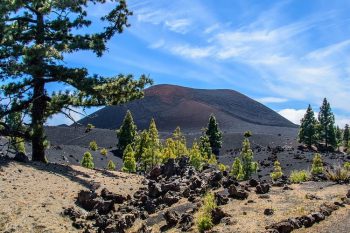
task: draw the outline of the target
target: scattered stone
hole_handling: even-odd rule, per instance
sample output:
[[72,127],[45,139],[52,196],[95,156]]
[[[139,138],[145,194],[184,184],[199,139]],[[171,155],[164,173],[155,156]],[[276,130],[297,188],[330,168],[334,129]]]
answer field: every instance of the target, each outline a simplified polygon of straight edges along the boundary
[[259,183],[256,179],[250,179],[249,181],[249,185],[252,187],[256,187]]
[[223,218],[228,216],[227,214],[223,212],[221,208],[215,207],[217,208],[214,208],[211,212],[212,219],[214,224],[219,224],[221,220],[222,218],[223,220]]
[[270,189],[270,185],[266,183],[261,183],[257,185],[256,188],[256,193],[259,194],[264,194],[268,193]]
[[270,208],[268,208],[264,210],[264,215],[269,216],[273,215],[274,214],[274,210]]
[[238,186],[232,185],[228,188],[228,190],[230,197],[237,199],[241,199],[242,200],[247,199],[249,195],[248,192],[241,188],[236,187]]
[[101,197],[105,199],[106,200],[112,200],[114,203],[121,204],[128,199],[122,195],[113,193],[109,191],[105,188],[103,189],[102,189],[101,193]]
[[225,205],[227,204],[229,200],[227,196],[219,193],[217,192],[213,195],[215,195],[216,204],[219,206],[221,205]]
[[[281,221],[283,222],[276,223],[271,225],[266,228],[268,229],[277,230],[278,233],[289,233],[293,231],[294,229],[293,225],[288,221]],[[271,231],[269,232],[273,232],[275,231]]]
[[176,225],[179,221],[179,216],[177,212],[175,211],[167,211],[164,213],[164,217],[166,221],[168,227],[172,227]]
[[160,167],[158,166],[154,167],[150,172],[148,178],[152,180],[157,180],[162,173],[162,171]]
[[29,158],[28,157],[25,153],[21,152],[17,152],[15,155],[14,160],[20,162],[27,163],[29,162]]
[[94,200],[97,196],[98,195],[94,192],[89,191],[85,190],[81,190],[78,194],[77,203],[79,205],[83,208],[88,211],[91,211],[94,207],[96,203],[96,201]]
[[180,226],[178,227],[183,231],[187,231],[191,229],[191,228],[194,224],[194,220],[193,215],[188,213],[184,213],[183,215],[182,213],[179,223]]
[[74,207],[67,207],[69,208],[65,208],[63,212],[63,215],[65,215],[69,217],[72,221],[76,221],[76,219],[81,218],[82,214],[83,213],[79,210],[74,209]]

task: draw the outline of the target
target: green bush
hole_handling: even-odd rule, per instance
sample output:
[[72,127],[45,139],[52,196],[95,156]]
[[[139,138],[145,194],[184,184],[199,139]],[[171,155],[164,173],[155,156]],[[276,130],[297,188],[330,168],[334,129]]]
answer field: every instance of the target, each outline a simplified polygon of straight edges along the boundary
[[350,162],[345,162],[343,166],[345,170],[346,169],[348,171],[350,171]]
[[204,232],[211,229],[214,225],[212,221],[212,220],[211,216],[206,213],[201,213],[198,217],[197,221],[197,225],[196,223],[199,232]]
[[90,131],[94,128],[95,128],[95,126],[89,123],[90,124],[87,124],[85,132],[89,132]]
[[318,174],[323,173],[323,162],[320,154],[316,153],[313,159],[312,167],[311,169],[311,173],[314,175]]
[[96,151],[98,149],[98,145],[97,145],[96,141],[92,141],[89,143],[89,147],[92,151]]
[[82,163],[81,161],[82,166],[86,168],[93,169],[94,167],[93,158],[90,152],[85,152],[83,156]]
[[227,166],[221,163],[220,162],[217,166],[220,171],[223,172],[227,170]]
[[304,182],[310,180],[310,173],[308,171],[304,170],[300,170],[300,171],[295,170],[293,171],[292,171],[289,178],[292,183],[297,183]]
[[274,170],[270,175],[273,180],[276,180],[282,177],[283,174],[282,169],[280,165],[279,161],[276,160],[274,163]]
[[102,148],[100,151],[100,154],[104,156],[106,156],[108,152],[106,148]]
[[333,168],[326,168],[324,172],[327,178],[332,181],[336,182],[343,181],[348,181],[350,178],[350,174],[349,170],[348,170],[344,167],[340,166],[336,166]]
[[107,166],[107,170],[109,170],[114,171],[116,168],[116,166],[112,160],[109,160]]

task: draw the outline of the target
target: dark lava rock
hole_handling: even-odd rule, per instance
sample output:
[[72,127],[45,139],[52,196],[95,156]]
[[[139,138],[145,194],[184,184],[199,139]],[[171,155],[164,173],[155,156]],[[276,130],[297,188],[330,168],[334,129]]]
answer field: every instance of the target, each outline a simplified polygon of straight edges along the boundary
[[183,215],[182,213],[179,223],[180,226],[178,227],[183,231],[188,231],[194,224],[194,220],[193,215],[188,213],[184,213]]
[[152,233],[152,228],[148,227],[147,226],[147,225],[143,223],[139,229],[138,228],[137,233]]
[[113,193],[109,191],[106,188],[102,189],[101,193],[101,197],[105,199],[106,200],[111,200],[115,203],[120,204],[125,203],[123,202],[127,200],[127,198],[122,195]]
[[349,198],[350,198],[350,190],[348,190],[346,197]]
[[227,204],[229,200],[227,196],[219,193],[217,193],[219,192],[215,193],[215,197],[216,203],[219,207],[221,205],[225,205]]
[[301,217],[302,224],[307,228],[307,227],[311,227],[316,221],[316,220],[311,214],[309,215],[305,215]]
[[162,173],[162,171],[160,167],[158,166],[157,166],[153,168],[150,172],[148,176],[149,179],[153,180],[157,180]]
[[269,216],[274,214],[274,210],[270,208],[268,208],[264,210],[264,215],[265,215]]
[[73,221],[74,221],[79,218],[81,218],[82,214],[80,210],[77,210],[72,207],[67,207],[69,208],[65,208],[63,212],[63,214],[67,216]]
[[96,204],[95,198],[97,198],[97,194],[94,192],[89,191],[85,190],[81,190],[78,194],[77,203],[79,205],[86,210],[91,211],[94,207]]
[[14,160],[20,162],[27,163],[29,162],[29,158],[28,157],[25,153],[21,152],[17,152],[15,155]]
[[178,181],[174,181],[174,182],[164,184],[163,182],[161,185],[161,189],[163,193],[167,193],[165,192],[171,191],[180,192],[180,185]]
[[252,187],[256,187],[259,183],[256,179],[250,179],[249,181],[249,185]]
[[111,211],[114,210],[114,202],[111,200],[105,200],[98,198],[94,200],[96,202],[93,208],[93,209],[97,210],[99,214],[107,214]]
[[278,233],[289,233],[293,231],[294,229],[293,224],[288,221],[281,221],[283,222],[276,223],[271,225],[266,228],[269,229],[273,229],[277,230]]
[[248,192],[243,189],[238,187],[234,185],[231,185],[228,189],[228,190],[230,197],[237,199],[241,199],[242,200],[248,198]]
[[312,215],[310,216],[314,217],[316,222],[319,222],[324,220],[325,218],[324,214],[323,214],[319,212],[315,212],[310,214]]
[[260,184],[256,186],[256,193],[259,194],[264,194],[268,193],[270,189],[270,185],[266,183],[260,183]]
[[175,159],[171,158],[169,159],[168,159],[166,163],[164,163],[161,167],[161,174],[162,174],[167,177],[170,177],[175,175],[179,169],[177,164],[175,163]]
[[161,185],[158,183],[154,182],[150,182],[148,185],[148,190],[149,196],[153,198],[157,198],[157,197],[161,196],[162,192]]
[[214,171],[213,171],[209,178],[208,183],[210,186],[211,187],[218,187],[220,186],[220,182],[223,177],[223,175],[221,171],[216,170]]
[[169,206],[170,206],[176,203],[180,200],[180,197],[174,192],[170,191],[166,193],[163,197],[163,203]]
[[227,217],[227,214],[223,212],[221,208],[215,207],[217,208],[214,208],[211,212],[212,220],[214,224],[219,224],[222,218],[223,219],[225,217]]
[[190,189],[193,190],[194,190],[201,187],[202,185],[202,183],[200,179],[198,178],[200,177],[195,176],[191,178],[190,183]]
[[175,211],[169,211],[169,210],[164,213],[164,217],[166,221],[168,227],[172,227],[176,225],[179,221],[180,218],[177,212]]

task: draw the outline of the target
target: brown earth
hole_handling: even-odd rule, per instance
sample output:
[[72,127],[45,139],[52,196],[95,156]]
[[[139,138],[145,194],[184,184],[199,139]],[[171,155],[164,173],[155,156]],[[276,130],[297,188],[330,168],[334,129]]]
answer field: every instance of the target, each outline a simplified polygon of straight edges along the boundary
[[[46,165],[35,163],[22,164],[8,160],[1,160],[0,165],[0,232],[80,232],[72,227],[71,220],[61,215],[63,208],[73,206],[78,208],[75,204],[77,193],[82,189],[88,189],[95,188],[99,192],[103,187],[107,187],[110,191],[125,195],[134,193],[142,184],[143,177],[119,172],[108,172],[100,170],[91,170],[76,166],[70,166],[55,164]],[[340,185],[329,182],[307,182],[307,183],[291,185],[292,190],[284,190],[279,187],[275,187],[268,193],[269,199],[261,198],[252,189],[247,200],[237,200],[231,199],[227,205],[222,206],[223,210],[230,215],[231,224],[227,225],[221,223],[213,228],[213,232],[263,232],[265,226],[290,217],[295,217],[315,211],[322,203],[338,201],[345,195],[350,185]],[[294,232],[331,232],[342,233],[349,232],[348,224],[350,212],[350,208],[347,206],[336,211],[324,221],[307,229],[300,229]],[[166,224],[161,213],[156,213],[150,216],[149,225],[153,226],[153,232],[159,232],[160,227]],[[168,208],[183,212],[189,203],[186,199],[182,199],[175,205]],[[274,210],[273,216],[265,216],[264,211],[267,207]],[[139,220],[128,232],[134,232],[141,223]],[[319,198],[311,200],[306,196],[311,194]],[[180,232],[176,229],[172,229],[167,232]],[[194,226],[191,232],[197,232]]]

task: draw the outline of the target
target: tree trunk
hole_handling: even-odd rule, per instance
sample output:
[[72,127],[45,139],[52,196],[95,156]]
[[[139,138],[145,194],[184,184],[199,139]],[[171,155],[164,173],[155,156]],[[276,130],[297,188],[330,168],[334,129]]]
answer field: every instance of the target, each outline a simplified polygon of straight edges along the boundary
[[[45,155],[45,148],[44,144],[45,138],[44,126],[45,120],[45,114],[47,102],[45,88],[45,84],[44,77],[45,73],[43,69],[44,65],[44,59],[43,55],[37,55],[33,61],[33,65],[37,67],[36,71],[33,75],[34,83],[34,87],[32,113],[32,127],[33,131],[32,142],[32,160],[46,163],[47,161]],[[44,19],[42,14],[38,10],[37,15],[37,19],[36,44],[39,45],[43,45],[45,32],[44,31]]]
[[45,138],[44,125],[45,117],[44,112],[45,114],[46,105],[44,85],[44,84],[45,83],[39,82],[35,84],[34,89],[34,94],[33,96],[34,98],[32,110],[32,126],[33,130],[32,143],[32,160],[34,161],[47,162],[45,155],[45,148],[44,144]]

